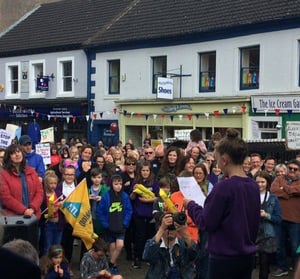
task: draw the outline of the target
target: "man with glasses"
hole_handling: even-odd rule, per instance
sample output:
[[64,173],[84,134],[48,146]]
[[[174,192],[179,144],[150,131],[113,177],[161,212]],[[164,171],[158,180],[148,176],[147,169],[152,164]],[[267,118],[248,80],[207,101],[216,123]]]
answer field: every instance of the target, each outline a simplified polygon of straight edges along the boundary
[[160,145],[156,146],[155,151],[155,157],[151,162],[152,168],[155,175],[157,178],[157,175],[161,166],[162,161],[164,157],[164,147],[161,143]]
[[144,151],[144,158],[146,161],[150,161],[150,162],[155,158],[155,154],[154,149],[150,146],[149,146],[145,148]]
[[[148,146],[144,148],[144,153],[143,151],[145,161],[149,161],[151,164],[152,170],[156,177],[160,166],[159,161],[156,157],[156,153],[153,148],[152,146]],[[160,155],[161,155],[161,152],[157,153]]]
[[278,197],[282,212],[282,222],[278,230],[279,248],[277,256],[277,261],[278,269],[274,272],[273,276],[280,277],[288,274],[288,269],[286,247],[286,242],[290,246],[292,262],[291,270],[295,268],[297,257],[296,250],[300,243],[300,170],[300,161],[293,159],[287,163],[287,176],[277,176],[271,186],[271,192],[275,194]]

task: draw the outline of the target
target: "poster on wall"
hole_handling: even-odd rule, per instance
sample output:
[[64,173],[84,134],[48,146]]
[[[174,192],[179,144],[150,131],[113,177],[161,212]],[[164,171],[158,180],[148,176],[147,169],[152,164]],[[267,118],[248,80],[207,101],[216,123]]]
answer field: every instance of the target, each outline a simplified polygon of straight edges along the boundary
[[286,137],[287,147],[290,149],[300,149],[300,122],[294,121],[286,122],[286,123]]

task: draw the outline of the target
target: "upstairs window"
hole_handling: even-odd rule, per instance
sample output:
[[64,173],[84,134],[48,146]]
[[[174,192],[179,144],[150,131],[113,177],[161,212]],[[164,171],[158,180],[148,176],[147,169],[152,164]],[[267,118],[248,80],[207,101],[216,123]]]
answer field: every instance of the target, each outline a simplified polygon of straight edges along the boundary
[[58,91],[60,94],[69,93],[73,93],[73,81],[74,67],[74,63],[73,58],[66,58],[58,60],[58,86]]
[[7,78],[8,76],[7,83],[7,94],[17,94],[19,93],[20,85],[20,80],[19,65],[15,64],[16,65],[8,65],[7,70]]
[[31,61],[30,74],[30,93],[40,93],[38,94],[43,93],[43,92],[37,89],[37,83],[38,79],[42,79],[43,78],[45,74],[45,69],[44,71],[45,66],[44,65],[44,61],[33,61],[32,63]]
[[157,93],[158,79],[158,77],[166,77],[167,75],[167,57],[165,56],[161,56],[157,57],[152,57],[152,93]]
[[63,62],[62,63],[62,73],[63,73],[62,77],[63,81],[63,91],[67,92],[71,92],[72,90],[72,61],[65,61]]
[[200,82],[199,91],[202,92],[214,92],[216,88],[215,89],[216,73],[216,52],[210,52],[206,53],[200,53],[200,76],[199,80]]
[[112,61],[108,61],[109,73],[109,89],[108,87],[109,92],[107,93],[112,94],[120,94],[120,60],[110,60]]
[[240,78],[240,89],[242,90],[253,89],[258,89],[259,87],[259,77],[260,55],[260,47],[258,46],[252,46],[254,47],[241,48],[240,51],[241,57]]

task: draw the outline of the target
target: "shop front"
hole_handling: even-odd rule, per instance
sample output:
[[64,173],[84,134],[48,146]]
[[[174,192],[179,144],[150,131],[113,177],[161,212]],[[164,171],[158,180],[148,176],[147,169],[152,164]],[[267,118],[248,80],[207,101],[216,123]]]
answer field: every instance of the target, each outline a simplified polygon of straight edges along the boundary
[[2,103],[0,110],[0,128],[5,130],[7,123],[16,125],[22,128],[22,134],[32,134],[36,133],[36,138],[39,138],[40,130],[45,129],[50,127],[54,127],[54,136],[56,142],[63,138],[69,139],[73,137],[82,139],[87,137],[87,106],[85,101],[70,101],[62,103],[47,101],[47,105],[45,102],[38,102],[31,104]]
[[124,100],[116,101],[119,113],[119,126],[120,137],[123,142],[132,139],[135,145],[142,146],[143,141],[147,133],[150,133],[152,139],[160,139],[164,142],[170,139],[185,140],[189,140],[189,131],[196,128],[201,130],[203,139],[209,140],[212,134],[218,131],[224,134],[227,128],[235,128],[239,130],[243,138],[247,138],[248,134],[247,124],[248,120],[248,111],[250,103],[250,98],[232,98],[224,99],[208,98],[206,99],[175,99],[171,101],[163,100],[154,100],[140,101]]

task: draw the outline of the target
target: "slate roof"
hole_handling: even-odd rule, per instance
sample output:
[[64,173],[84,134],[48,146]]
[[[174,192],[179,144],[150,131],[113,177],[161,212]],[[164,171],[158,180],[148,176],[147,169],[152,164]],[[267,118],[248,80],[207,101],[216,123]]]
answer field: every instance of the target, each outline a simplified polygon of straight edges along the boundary
[[154,43],[159,44],[171,43],[177,41],[183,43],[189,40],[206,40],[223,36],[227,33],[230,35],[252,33],[300,26],[300,0],[166,0],[66,0],[58,2],[44,4],[0,38],[0,57],[19,54],[34,53],[72,49],[95,47],[101,50],[108,50],[113,47],[133,47],[139,45],[149,46]]

